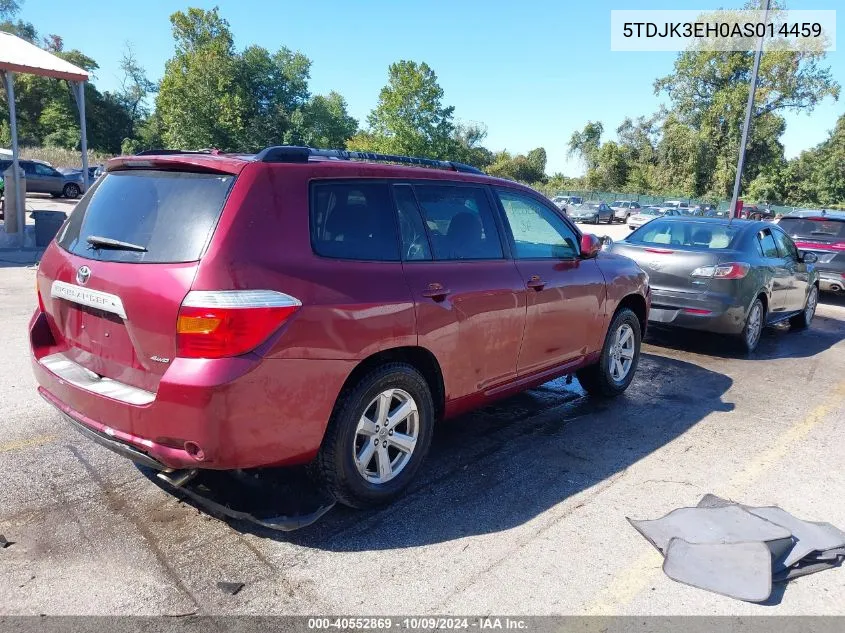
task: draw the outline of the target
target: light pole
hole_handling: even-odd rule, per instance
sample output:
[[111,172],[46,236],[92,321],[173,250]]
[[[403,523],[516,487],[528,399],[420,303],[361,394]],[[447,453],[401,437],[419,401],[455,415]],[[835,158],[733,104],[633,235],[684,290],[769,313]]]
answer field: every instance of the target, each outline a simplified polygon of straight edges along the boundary
[[[755,53],[744,124],[742,134],[736,173],[735,180],[731,202],[729,210],[729,225],[734,217],[739,194],[745,159],[747,141],[751,123],[753,109],[760,62],[762,52],[764,37],[762,36],[758,38]],[[761,0],[765,4],[764,23],[767,23],[771,4],[771,0]]]

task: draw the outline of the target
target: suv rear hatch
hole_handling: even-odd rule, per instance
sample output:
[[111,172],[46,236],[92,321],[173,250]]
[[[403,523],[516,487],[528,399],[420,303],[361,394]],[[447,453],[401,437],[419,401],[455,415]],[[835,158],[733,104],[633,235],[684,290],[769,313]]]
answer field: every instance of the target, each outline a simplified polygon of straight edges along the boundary
[[69,359],[99,376],[154,393],[176,350],[176,325],[180,305],[190,289],[201,258],[213,234],[236,176],[231,173],[197,171],[197,166],[182,165],[170,158],[158,165],[155,161],[137,161],[146,168],[113,170],[105,175],[77,206],[42,260],[38,280],[39,295],[58,349]]
[[787,234],[791,236],[800,250],[814,252],[818,257],[817,268],[821,270],[830,270],[841,274],[845,272],[845,218],[841,217],[821,216],[817,217],[787,217],[780,220],[779,225]]

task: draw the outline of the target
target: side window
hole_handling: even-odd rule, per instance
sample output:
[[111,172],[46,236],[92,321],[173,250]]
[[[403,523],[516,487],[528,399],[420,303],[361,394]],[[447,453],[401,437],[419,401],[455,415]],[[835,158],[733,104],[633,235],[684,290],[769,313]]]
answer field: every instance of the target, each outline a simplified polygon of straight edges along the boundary
[[780,257],[773,237],[769,229],[765,229],[758,234],[757,238],[762,250],[763,256],[769,258],[778,258]]
[[37,175],[44,176],[52,176],[55,174],[54,170],[44,165],[39,164],[35,164],[35,171]]
[[413,185],[428,230],[435,260],[471,260],[500,259],[504,257],[492,210],[484,188],[478,187],[442,185],[429,185]]
[[791,239],[779,230],[773,230],[772,232],[774,235],[781,257],[785,257],[794,261],[798,261],[798,251]]
[[322,256],[341,259],[373,261],[400,261],[399,246],[396,236],[393,208],[387,184],[365,183],[323,183],[314,184],[311,191],[311,239],[314,252]]
[[432,256],[425,227],[423,223],[413,190],[410,185],[397,185],[393,187],[396,204],[401,241],[401,256],[404,261],[432,260]]
[[26,176],[36,175],[37,172],[34,163],[21,161],[20,160],[19,165],[24,172]]
[[638,209],[642,208],[638,202],[634,202],[631,204],[631,208]]
[[496,190],[503,207],[515,242],[515,255],[517,259],[559,259],[578,257],[577,239],[575,234],[559,216],[540,202],[528,196],[505,190]]

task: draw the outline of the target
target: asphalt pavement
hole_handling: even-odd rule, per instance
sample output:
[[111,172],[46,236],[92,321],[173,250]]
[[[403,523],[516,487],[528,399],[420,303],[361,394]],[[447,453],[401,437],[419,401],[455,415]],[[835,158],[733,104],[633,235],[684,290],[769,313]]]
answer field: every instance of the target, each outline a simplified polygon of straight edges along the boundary
[[[707,492],[755,505],[778,505],[800,517],[845,527],[845,461],[840,441],[845,431],[845,301],[824,297],[810,331],[767,330],[755,355],[738,359],[722,338],[700,334],[651,332],[636,377],[627,394],[613,401],[593,401],[562,379],[439,426],[428,460],[411,491],[388,509],[364,512],[336,508],[311,528],[286,534],[211,517],[157,484],[131,463],[85,440],[37,396],[28,358],[26,325],[35,303],[34,268],[0,261],[0,465],[0,533],[13,544],[0,550],[0,614],[242,614],[686,614],[845,614],[845,568],[826,571],[788,583],[765,605],[745,603],[675,583],[662,574],[660,555],[626,522],[626,518],[657,518],[677,507],[692,506]],[[219,590],[218,581],[245,584],[235,596]],[[267,498],[267,504],[283,506],[292,500]]]

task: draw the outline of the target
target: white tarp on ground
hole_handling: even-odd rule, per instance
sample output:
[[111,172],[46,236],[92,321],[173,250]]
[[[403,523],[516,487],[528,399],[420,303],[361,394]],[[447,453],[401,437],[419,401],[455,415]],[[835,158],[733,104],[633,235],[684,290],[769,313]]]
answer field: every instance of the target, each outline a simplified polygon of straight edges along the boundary
[[14,72],[34,74],[49,77],[74,81],[87,81],[89,76],[88,72],[18,37],[4,32],[0,32],[0,70],[6,70]]

